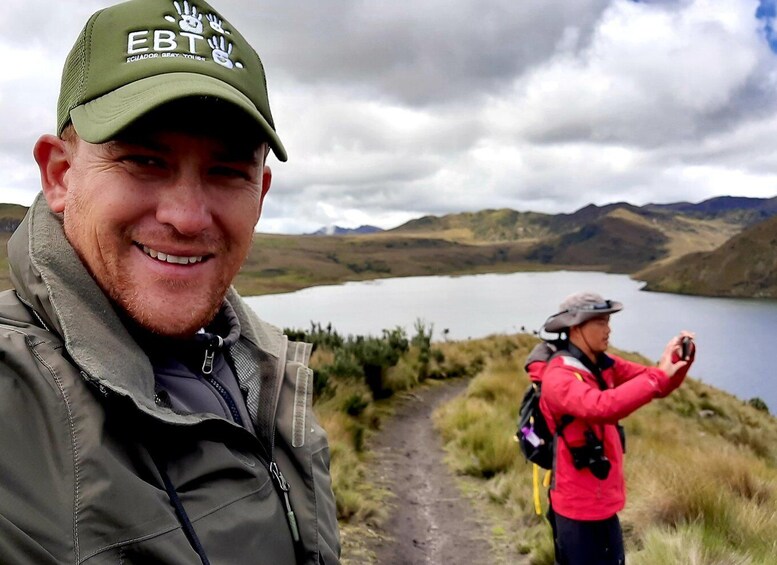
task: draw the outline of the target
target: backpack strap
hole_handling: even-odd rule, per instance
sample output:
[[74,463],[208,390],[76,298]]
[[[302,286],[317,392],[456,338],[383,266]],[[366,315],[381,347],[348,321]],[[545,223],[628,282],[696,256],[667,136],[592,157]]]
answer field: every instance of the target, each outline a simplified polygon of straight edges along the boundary
[[[600,354],[595,364],[591,359],[572,343],[569,343],[566,350],[559,351],[559,354],[567,354],[580,362],[596,379],[600,390],[607,390],[609,387],[602,377],[602,368],[609,368],[613,363],[611,358],[604,354]],[[576,374],[581,381],[582,377],[576,373]]]

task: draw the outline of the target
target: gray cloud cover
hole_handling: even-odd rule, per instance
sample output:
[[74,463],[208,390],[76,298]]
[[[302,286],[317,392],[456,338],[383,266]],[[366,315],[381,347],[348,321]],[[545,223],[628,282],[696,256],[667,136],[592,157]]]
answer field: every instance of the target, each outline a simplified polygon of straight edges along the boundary
[[[696,201],[723,194],[770,197],[777,193],[776,57],[764,35],[764,22],[755,13],[768,0],[690,0],[633,2],[628,0],[439,0],[376,2],[349,0],[310,2],[273,0],[247,3],[236,0],[213,0],[214,6],[255,45],[266,66],[274,117],[290,156],[289,163],[273,162],[274,182],[259,230],[304,233],[332,223],[352,227],[366,222],[390,228],[416,216],[503,207],[550,212],[570,212],[588,203]],[[30,149],[39,134],[52,131],[61,64],[90,12],[110,2],[11,0],[0,28],[3,53],[0,92],[3,126],[0,135],[0,200],[29,204],[39,187]]]

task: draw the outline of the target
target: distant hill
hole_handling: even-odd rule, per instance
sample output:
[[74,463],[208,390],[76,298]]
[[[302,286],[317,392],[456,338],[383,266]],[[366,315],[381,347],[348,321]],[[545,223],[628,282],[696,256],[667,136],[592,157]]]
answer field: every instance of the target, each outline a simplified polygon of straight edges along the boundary
[[26,207],[14,204],[0,204],[0,291],[11,287],[9,271],[7,261],[7,242],[14,230],[18,227],[27,211]]
[[777,214],[777,197],[769,199],[742,197],[723,196],[706,200],[696,204],[684,202],[669,204],[648,204],[644,208],[648,210],[667,211],[681,213],[689,216],[710,219],[722,218],[748,225],[753,225]]
[[595,221],[591,221],[535,247],[526,257],[531,260],[536,260],[544,264],[560,264],[580,266],[588,266],[597,265],[606,270],[621,272],[631,272],[668,255],[667,245],[670,239],[662,230],[632,217],[633,212],[607,214]]
[[464,242],[504,242],[544,238],[551,234],[550,227],[553,215],[533,212],[520,212],[509,209],[490,209],[477,212],[468,212],[448,215],[440,217],[426,216],[408,222],[390,231],[394,233],[408,235],[417,234]]
[[381,228],[369,225],[363,225],[356,228],[344,228],[336,225],[321,228],[315,232],[306,235],[319,236],[342,235],[359,235],[376,233],[385,231]]
[[467,244],[509,243],[522,249],[524,260],[550,266],[575,266],[618,272],[631,273],[655,264],[663,264],[688,253],[713,250],[754,222],[777,214],[777,199],[722,197],[694,204],[690,203],[637,206],[624,202],[609,204],[604,206],[588,205],[570,214],[553,215],[504,209],[446,215],[441,217],[427,216],[406,223],[390,232],[417,237],[435,237]]
[[[284,292],[321,284],[389,277],[560,269],[585,269],[650,276],[650,288],[679,292],[747,296],[770,296],[767,281],[747,285],[747,281],[766,281],[770,275],[768,244],[756,265],[716,255],[707,275],[708,287],[690,280],[694,270],[703,271],[702,266],[693,266],[682,276],[666,269],[696,261],[695,254],[711,253],[748,228],[777,215],[777,199],[721,197],[697,203],[651,204],[642,207],[623,202],[602,206],[588,205],[570,214],[549,214],[500,209],[418,218],[386,232],[370,225],[352,230],[334,227],[337,238],[283,235],[257,234],[252,250],[234,284],[245,294]],[[0,204],[0,236],[0,288],[7,288],[4,242],[23,215],[25,207]],[[730,272],[715,271],[713,267],[730,260]]]
[[647,281],[646,289],[687,294],[718,296],[777,298],[777,216],[773,216],[739,233],[713,252],[688,254],[666,265],[647,269],[634,277]]
[[0,204],[0,233],[12,233],[20,223],[27,211],[27,207],[14,204]]

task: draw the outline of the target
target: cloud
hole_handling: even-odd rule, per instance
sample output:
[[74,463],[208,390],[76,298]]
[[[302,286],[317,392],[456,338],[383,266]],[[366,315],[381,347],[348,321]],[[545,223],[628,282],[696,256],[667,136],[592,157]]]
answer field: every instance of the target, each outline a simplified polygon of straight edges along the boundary
[[[271,103],[280,135],[289,152],[289,163],[273,163],[273,188],[266,202],[260,230],[304,233],[334,223],[350,227],[367,223],[390,228],[416,216],[503,207],[550,212],[570,212],[589,203],[696,201],[724,194],[774,196],[777,171],[777,110],[773,0],[676,0],[637,2],[626,0],[479,0],[367,3],[349,0],[321,3],[269,0],[248,11],[239,0],[212,1],[257,49],[267,70]],[[0,192],[30,202],[39,182],[29,153],[38,133],[52,131],[60,68],[70,44],[97,2],[45,4],[40,0],[12,1],[13,18],[0,23],[0,46],[5,50],[0,88],[4,125],[0,138],[0,160],[6,173]]]

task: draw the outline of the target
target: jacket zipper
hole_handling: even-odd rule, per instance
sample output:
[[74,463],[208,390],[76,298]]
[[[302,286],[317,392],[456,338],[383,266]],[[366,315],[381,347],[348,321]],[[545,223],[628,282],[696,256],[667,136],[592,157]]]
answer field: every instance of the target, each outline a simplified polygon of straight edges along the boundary
[[[235,422],[243,427],[243,422],[234,400],[228,390],[221,385],[212,375],[216,351],[223,346],[223,339],[219,336],[215,336],[207,343],[202,368],[202,372],[207,382],[220,394],[227,404]],[[271,460],[267,467],[270,474],[283,496],[283,502],[293,541],[296,543],[300,542],[299,531],[295,513],[292,508],[289,496],[290,486],[281,471],[272,454]]]
[[223,338],[217,335],[210,337],[207,343],[203,363],[201,369],[202,373],[207,376],[212,374],[215,355],[216,351],[222,347],[224,342]]
[[206,377],[206,381],[219,393],[226,403],[234,421],[242,427],[244,426],[241,416],[232,396],[213,376],[209,377]]
[[288,483],[279,468],[276,461],[272,460],[269,467],[270,473],[283,494],[285,510],[294,542],[299,542],[300,539],[297,522],[295,514],[291,507],[289,496],[290,487]]
[[216,390],[226,403],[230,413],[234,422],[243,427],[245,427],[234,399],[226,388],[212,375],[216,351],[220,349],[223,345],[224,339],[217,335],[209,340],[206,346],[203,362],[201,370],[206,381]]

